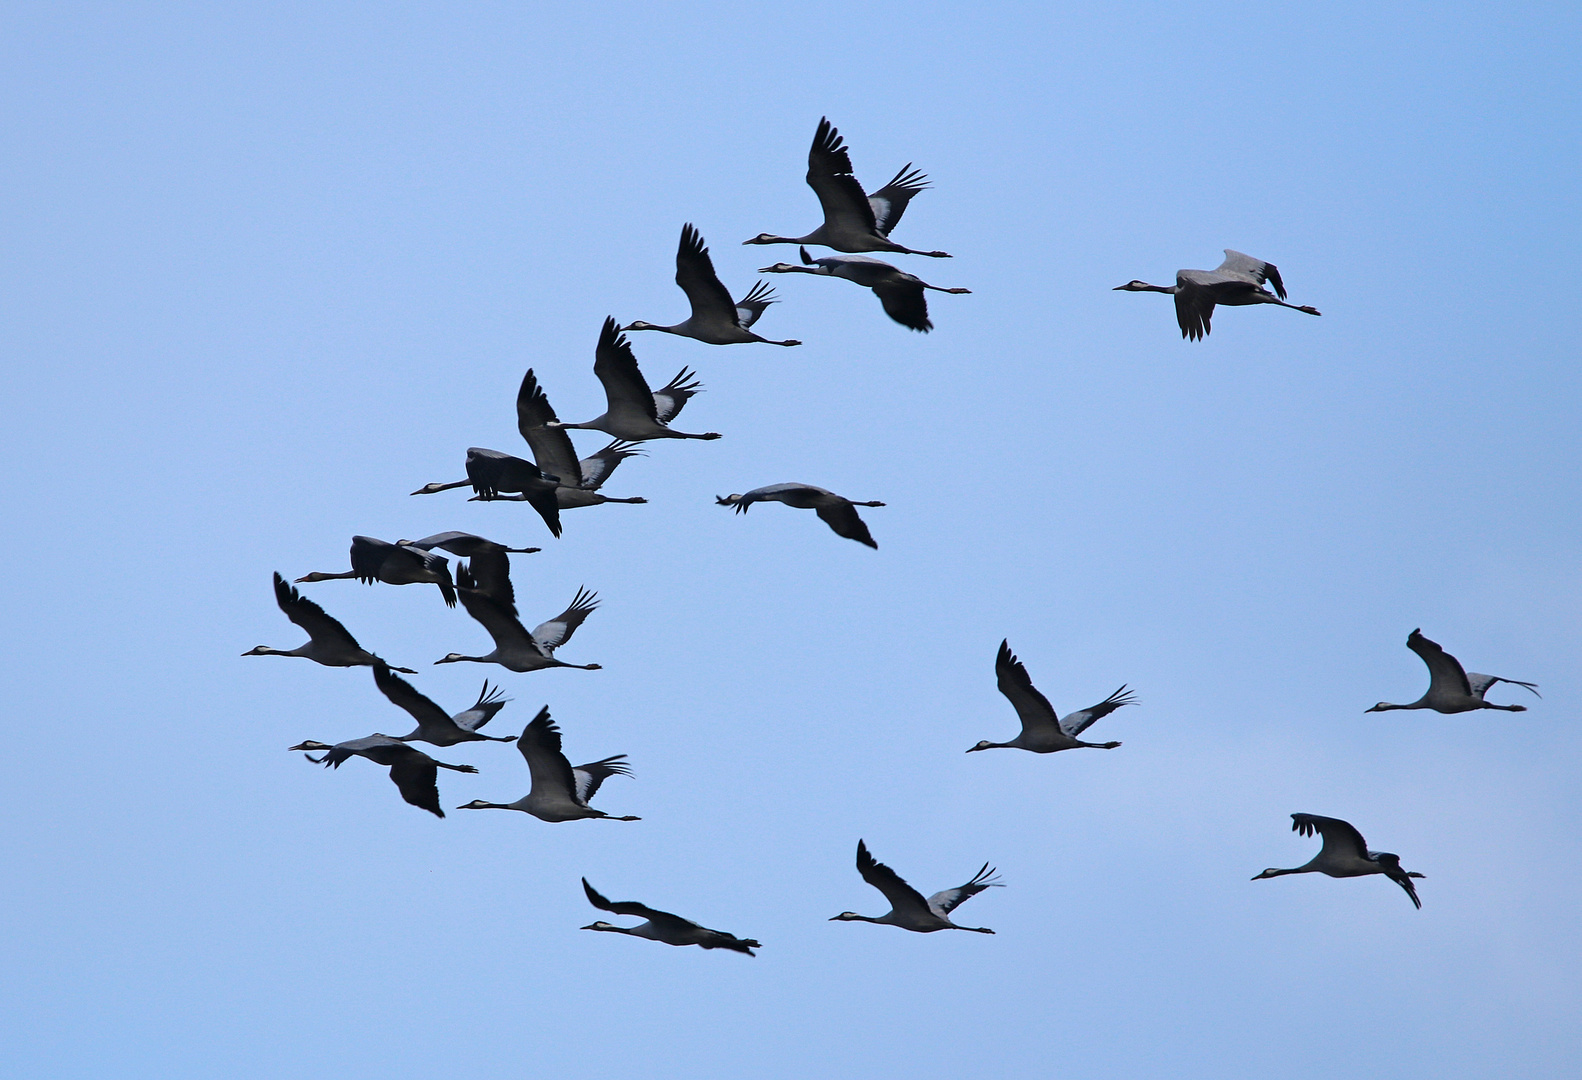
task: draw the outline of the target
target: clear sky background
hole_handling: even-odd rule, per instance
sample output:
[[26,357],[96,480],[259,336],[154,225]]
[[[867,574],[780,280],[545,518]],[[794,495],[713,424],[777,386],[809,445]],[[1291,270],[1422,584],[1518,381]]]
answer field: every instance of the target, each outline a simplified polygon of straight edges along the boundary
[[[1576,1075],[1582,1060],[1579,405],[1579,29],[1575,5],[1332,4],[1316,9],[1162,5],[550,5],[542,4],[9,4],[0,37],[4,500],[11,539],[1,646],[9,712],[0,854],[0,1072],[22,1078],[377,1077],[1484,1077]],[[807,342],[795,350],[636,335],[636,354],[655,383],[692,364],[708,386],[679,423],[723,440],[655,445],[606,487],[651,503],[569,511],[557,542],[526,506],[406,493],[459,475],[469,444],[520,452],[512,399],[530,365],[566,420],[602,411],[590,364],[601,319],[679,321],[686,303],[670,279],[679,226],[696,222],[737,293],[794,248],[741,248],[745,237],[817,224],[804,158],[821,114],[838,124],[870,188],[911,160],[933,178],[895,235],[956,258],[897,262],[972,296],[933,296],[934,334],[910,334],[849,282],[785,277],[760,330]],[[344,569],[351,534],[412,538],[450,528],[547,549],[514,562],[524,619],[550,617],[585,583],[605,600],[561,656],[606,669],[525,674],[431,660],[489,649],[484,630],[427,588],[326,583],[303,588],[446,707],[470,705],[486,675],[514,697],[494,728],[515,731],[548,702],[574,762],[627,752],[637,776],[608,781],[597,804],[643,822],[546,824],[516,813],[421,813],[369,762],[317,770],[285,747],[408,729],[365,671],[238,654],[303,640],[272,603],[269,574]],[[1169,298],[1110,289],[1218,263],[1226,246],[1278,263],[1293,299],[1325,314],[1221,308],[1208,341],[1182,342]],[[1061,712],[1131,683],[1140,700],[1093,729],[1115,752],[962,752],[1017,731],[992,669],[1006,636]],[[960,912],[996,937],[826,922],[840,910],[885,911],[852,867],[858,837],[926,893],[964,881],[986,859],[1006,881]],[[1293,810],[1341,816],[1425,875],[1420,913],[1383,878],[1247,880],[1317,850],[1288,830]],[[1363,713],[1376,700],[1414,701],[1427,679],[1404,639],[1417,626],[1474,669],[1540,683],[1527,714]],[[757,959],[590,933],[579,879],[765,943]],[[867,500],[878,552],[836,538],[811,514],[771,505],[733,516],[713,496],[791,479]],[[481,772],[440,776],[444,805],[525,794],[527,772],[512,746],[436,750]]]

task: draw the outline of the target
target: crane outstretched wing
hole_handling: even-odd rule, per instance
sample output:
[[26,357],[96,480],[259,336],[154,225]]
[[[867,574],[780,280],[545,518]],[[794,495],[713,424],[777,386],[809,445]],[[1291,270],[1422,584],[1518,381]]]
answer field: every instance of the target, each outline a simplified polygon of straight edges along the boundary
[[581,587],[568,608],[558,616],[535,627],[531,636],[535,644],[547,654],[552,654],[554,650],[569,640],[577,629],[598,605],[597,593],[591,592]]
[[357,651],[362,649],[356,640],[339,621],[329,615],[315,602],[305,597],[293,586],[287,583],[277,571],[273,577],[273,581],[277,604],[290,621],[309,634],[310,638],[326,644],[333,644],[342,651]]
[[818,197],[824,212],[826,226],[841,231],[878,232],[874,209],[853,173],[853,167],[843,139],[827,118],[821,118],[809,154],[806,181]]
[[859,839],[855,864],[864,880],[883,894],[897,913],[910,908],[915,911],[929,911],[929,905],[926,899],[888,866],[875,860],[866,847],[865,841]]
[[745,329],[750,327],[758,320],[769,305],[779,302],[775,296],[775,290],[761,278],[752,287],[746,295],[735,303],[736,314],[739,325]]
[[1467,674],[1458,660],[1443,650],[1441,646],[1422,635],[1419,627],[1408,636],[1407,647],[1419,656],[1429,669],[1432,685],[1439,685],[1449,690],[1470,696],[1473,692]]
[[702,391],[702,384],[697,378],[695,372],[688,368],[684,368],[663,387],[651,395],[655,409],[655,417],[659,423],[668,424],[677,416],[691,398]]
[[1052,725],[1058,728],[1058,716],[1046,697],[1034,687],[1026,668],[1011,650],[1007,640],[1002,640],[995,664],[998,689],[1012,704],[1022,724],[1024,733],[1033,734]]
[[917,169],[909,161],[888,184],[867,197],[875,218],[876,230],[880,235],[888,237],[891,231],[900,220],[911,198],[929,187],[926,175]]
[[652,392],[639,368],[628,339],[613,318],[607,318],[602,327],[596,350],[595,373],[606,393],[608,413],[613,416],[626,410],[634,410],[651,420],[658,421]]
[[1294,813],[1292,830],[1304,836],[1311,836],[1317,833],[1322,837],[1321,855],[1326,851],[1337,856],[1347,856],[1359,859],[1367,859],[1369,854],[1365,840],[1356,828],[1344,820],[1303,813]]
[[839,536],[856,541],[877,550],[877,544],[872,537],[868,528],[853,505],[849,501],[842,499],[840,501],[823,503],[815,508],[816,515],[822,520]]
[[946,917],[960,904],[990,887],[1003,887],[996,877],[996,870],[986,863],[972,879],[960,886],[938,892],[928,898],[928,906],[942,917]]
[[740,323],[735,304],[716,273],[708,250],[699,232],[690,222],[683,226],[676,256],[676,283],[687,296],[694,317],[703,318],[711,317]]
[[1135,703],[1135,698],[1124,685],[1102,702],[1090,707],[1068,715],[1059,721],[1061,729],[1067,736],[1074,738],[1098,720],[1123,706]]
[[502,697],[502,690],[498,687],[492,687],[486,679],[479,696],[474,705],[450,718],[456,725],[464,730],[476,732],[487,724],[511,699]]

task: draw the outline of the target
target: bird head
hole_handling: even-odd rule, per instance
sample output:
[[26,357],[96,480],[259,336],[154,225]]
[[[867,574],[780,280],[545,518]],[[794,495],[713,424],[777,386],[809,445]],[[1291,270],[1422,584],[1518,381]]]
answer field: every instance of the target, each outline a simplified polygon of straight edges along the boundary
[[743,242],[743,246],[752,245],[761,245],[775,243],[778,239],[772,234],[765,232],[753,238]]
[[424,485],[423,487],[411,493],[411,495],[430,494],[439,492],[447,489],[448,485],[435,482]]
[[626,326],[621,328],[621,332],[644,330],[655,330],[660,328],[653,324],[643,321],[636,321]]
[[977,744],[969,749],[965,752],[971,752],[994,748],[995,745],[987,740],[982,740]]
[[1374,706],[1365,711],[1371,713],[1375,712],[1388,711],[1394,707],[1391,704],[1386,702],[1379,702]]
[[1150,291],[1149,285],[1142,281],[1133,278],[1133,280],[1121,286],[1116,287],[1111,291]]
[[335,575],[319,572],[313,572],[301,577],[294,579],[294,583],[310,583],[333,579]]
[[457,807],[456,809],[472,809],[491,808],[491,804],[483,800],[476,799],[471,802],[462,806]]
[[595,923],[579,928],[584,930],[607,931],[617,931],[621,929],[604,921],[596,921]]
[[258,645],[252,649],[239,655],[245,656],[260,655],[266,655],[270,651],[270,647],[266,645]]
[[860,921],[863,917],[854,912],[846,911],[826,921]]
[[789,263],[780,262],[758,270],[759,273],[784,273],[799,272],[802,268]]
[[289,751],[327,751],[334,748],[329,745],[320,742],[308,740],[288,748]]
[[717,505],[726,506],[732,506],[740,503],[743,495],[734,493],[724,497],[716,497]]
[[1275,876],[1278,876],[1279,871],[1278,868],[1268,868],[1250,880],[1258,880]]
[[437,664],[441,664],[462,661],[468,658],[456,653],[451,653],[433,663]]

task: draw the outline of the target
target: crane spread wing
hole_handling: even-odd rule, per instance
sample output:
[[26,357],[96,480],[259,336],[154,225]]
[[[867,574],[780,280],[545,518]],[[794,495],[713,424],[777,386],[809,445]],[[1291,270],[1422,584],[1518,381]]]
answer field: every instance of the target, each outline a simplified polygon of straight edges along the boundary
[[717,275],[708,250],[699,232],[690,222],[683,226],[677,251],[675,281],[687,296],[694,318],[740,323],[735,304]]
[[1343,820],[1303,813],[1293,813],[1293,831],[1305,836],[1312,836],[1316,831],[1322,838],[1321,856],[1327,850],[1331,855],[1359,859],[1367,859],[1369,854],[1365,840],[1356,828]]
[[464,730],[476,732],[486,725],[511,699],[502,696],[502,690],[498,687],[491,687],[486,679],[479,696],[474,705],[452,717],[451,721]]
[[775,290],[765,281],[761,279],[756,282],[745,296],[736,302],[735,306],[738,323],[745,329],[756,323],[768,306],[779,301],[775,298]]
[[450,725],[450,717],[440,706],[418,691],[407,681],[392,672],[388,665],[381,661],[374,664],[374,681],[381,692],[395,705],[411,715],[420,727],[429,724],[438,724],[443,727]]
[[1007,640],[1002,640],[995,666],[999,691],[1011,702],[1022,724],[1024,733],[1033,734],[1052,725],[1059,726],[1056,712],[1045,696],[1033,686],[1026,668],[1010,649]]
[[529,368],[520,386],[516,404],[519,432],[530,447],[540,471],[558,477],[563,486],[577,486],[580,477],[575,450],[569,434],[565,429],[545,426],[559,420],[536,378],[534,370]]
[[888,866],[875,860],[867,849],[864,840],[859,840],[856,859],[857,869],[864,880],[883,894],[896,912],[908,909],[919,911],[929,911],[927,900]]
[[658,391],[651,395],[655,408],[655,417],[659,423],[668,424],[675,418],[691,398],[702,391],[702,384],[696,377],[696,373],[688,368],[684,368]]
[[615,902],[609,900],[599,893],[583,877],[582,882],[589,902],[598,909],[613,913],[638,917],[646,919],[659,927],[673,927],[679,929],[702,929],[700,925],[670,913],[657,910],[636,902]]
[[377,581],[380,570],[386,559],[392,555],[395,545],[372,537],[357,535],[352,538],[350,553],[351,567],[358,581],[367,584],[371,584]]
[[537,648],[536,644],[512,611],[479,588],[469,568],[461,565],[457,571],[458,590],[462,604],[468,614],[484,627],[499,648],[508,649]]
[[1068,715],[1059,721],[1061,729],[1067,736],[1074,738],[1100,719],[1123,706],[1135,703],[1135,698],[1124,685],[1102,702],[1090,707]]
[[819,199],[824,213],[826,226],[833,229],[849,230],[872,234],[878,231],[874,211],[853,172],[853,167],[843,139],[826,118],[821,118],[809,154],[809,165],[806,180]]
[[471,554],[473,545],[480,543],[490,543],[482,538],[470,533],[455,531],[448,531],[429,536],[416,541],[401,541],[406,546],[427,550],[438,547],[460,557],[466,557]]
[[582,488],[591,491],[596,490],[602,486],[621,462],[632,456],[642,456],[645,452],[640,441],[627,441],[616,439],[589,457],[581,459],[578,465]]
[[309,634],[313,640],[326,644],[332,644],[345,651],[354,651],[362,649],[356,640],[339,621],[330,616],[315,602],[303,596],[297,589],[286,582],[277,571],[273,579],[277,604],[290,621]]
[[1250,279],[1260,286],[1267,282],[1272,285],[1278,297],[1283,300],[1287,294],[1277,268],[1274,265],[1230,249],[1223,249],[1226,257],[1224,261],[1216,268],[1218,272],[1233,274]]
[[528,765],[531,777],[531,794],[538,797],[557,796],[572,802],[580,802],[576,794],[577,787],[572,768],[562,751],[561,734],[546,706],[527,724],[517,742],[517,746]]
[[1430,672],[1431,688],[1436,686],[1453,692],[1472,696],[1472,690],[1467,674],[1458,660],[1443,650],[1441,646],[1420,634],[1420,629],[1416,629],[1409,635],[1407,646],[1422,659]]
[[867,527],[850,501],[837,497],[838,501],[823,501],[815,509],[817,516],[823,521],[839,536],[856,541],[877,550],[877,545]]
[[960,886],[940,891],[928,898],[928,906],[939,915],[945,917],[963,902],[990,887],[997,887],[1001,885],[996,878],[996,871],[986,862],[972,879]]
[[474,582],[473,588],[493,600],[512,616],[517,615],[513,585],[510,578],[509,556],[503,547],[476,549],[466,565]]
[[872,286],[872,290],[880,300],[884,311],[894,321],[914,331],[926,333],[932,330],[933,325],[929,317],[925,293],[921,286],[905,282],[894,282]]
[[437,784],[438,765],[435,760],[413,749],[410,754],[401,755],[390,766],[390,778],[397,787],[405,802],[429,811],[442,819],[445,815],[440,805]]
[[1203,287],[1185,278],[1183,272],[1177,274],[1177,290],[1173,297],[1178,321],[1183,337],[1192,340],[1199,340],[1211,332],[1211,319],[1216,304],[1210,294]]
[[1471,691],[1475,697],[1481,699],[1490,687],[1498,683],[1506,683],[1523,687],[1527,689],[1540,699],[1542,695],[1538,693],[1537,684],[1477,673],[1467,673],[1467,677]]
[[575,631],[598,605],[597,594],[584,588],[580,588],[568,608],[555,618],[539,624],[533,631],[531,636],[535,644],[548,655],[571,638]]
[[911,198],[928,187],[926,174],[916,170],[909,161],[889,183],[867,198],[874,214],[877,233],[887,237],[900,220]]
[[603,386],[607,400],[607,412],[613,416],[621,412],[634,410],[652,421],[658,419],[651,389],[640,371],[628,338],[622,333],[614,319],[607,317],[603,325],[596,350],[595,374]]
[[575,790],[576,798],[586,805],[595,795],[604,781],[613,775],[632,776],[631,771],[624,761],[627,755],[618,754],[599,761],[576,766],[572,771],[576,786]]

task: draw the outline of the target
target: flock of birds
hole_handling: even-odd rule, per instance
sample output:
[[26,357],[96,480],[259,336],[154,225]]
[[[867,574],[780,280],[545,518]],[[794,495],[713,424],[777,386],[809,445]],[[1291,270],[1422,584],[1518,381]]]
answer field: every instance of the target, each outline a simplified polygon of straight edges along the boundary
[[[735,302],[717,275],[701,233],[689,223],[682,228],[674,278],[689,300],[691,315],[675,325],[606,320],[598,338],[594,371],[606,394],[606,412],[582,423],[561,422],[531,368],[520,385],[516,403],[519,428],[533,460],[475,446],[466,452],[465,480],[425,484],[414,495],[471,487],[474,500],[527,502],[558,538],[561,511],[607,503],[643,503],[640,497],[614,498],[600,492],[619,464],[660,439],[716,440],[719,433],[685,433],[670,426],[702,385],[688,367],[655,392],[639,370],[627,333],[656,330],[714,345],[761,343],[792,347],[798,340],[772,341],[751,330],[776,296],[762,280]],[[631,774],[623,753],[573,767],[563,750],[562,733],[545,706],[517,736],[490,736],[482,730],[509,701],[486,681],[472,706],[452,715],[397,674],[416,674],[365,650],[338,620],[276,573],[273,579],[276,604],[310,639],[292,650],[258,646],[243,655],[300,656],[331,667],[372,667],[376,687],[417,725],[399,738],[380,733],[332,744],[307,740],[289,748],[330,769],[358,756],[386,768],[405,802],[444,818],[437,785],[439,769],[476,774],[475,766],[437,761],[412,743],[445,748],[468,742],[514,742],[527,765],[529,792],[511,802],[472,801],[457,808],[517,810],[549,823],[591,819],[637,821],[634,815],[612,815],[589,805],[607,779]],[[353,537],[348,571],[307,573],[296,584],[346,579],[395,585],[433,584],[449,607],[460,604],[489,634],[495,649],[481,656],[451,652],[434,663],[486,662],[520,674],[555,667],[598,670],[598,663],[572,664],[555,655],[598,606],[597,594],[581,588],[564,611],[529,630],[520,619],[510,575],[510,556],[541,549],[507,546],[466,532],[445,532],[414,541]],[[968,293],[968,289],[936,287],[895,266],[857,253],[880,252],[948,259],[947,252],[911,250],[889,238],[913,198],[927,187],[926,176],[908,164],[871,196],[859,184],[841,135],[823,118],[809,150],[807,181],[823,206],[824,222],[802,237],[761,234],[745,244],[797,244],[802,264],[777,263],[759,272],[836,276],[873,290],[889,318],[919,333],[932,329],[925,293]],[[1210,332],[1214,307],[1271,304],[1319,316],[1314,307],[1290,305],[1277,267],[1229,249],[1216,270],[1180,270],[1169,288],[1133,280],[1117,290],[1171,293],[1183,338],[1198,340]],[[1115,749],[1120,742],[1087,742],[1079,737],[1096,722],[1136,700],[1125,685],[1095,705],[1060,717],[1007,643],[1002,640],[995,663],[997,685],[1020,719],[1021,731],[1007,742],[980,741],[967,752],[1006,748],[1044,754],[1079,748]],[[925,897],[857,841],[857,873],[891,905],[881,917],[846,911],[830,920],[880,923],[922,933],[954,929],[993,934],[989,928],[960,926],[950,916],[965,900],[1000,884],[987,862],[967,883]],[[1340,877],[1385,875],[1421,907],[1413,881],[1424,875],[1403,870],[1396,854],[1371,850],[1355,826],[1335,818],[1296,812],[1292,830],[1323,839],[1318,855],[1299,867],[1266,869],[1253,880],[1305,872]],[[1525,708],[1485,701],[1485,693],[1502,681],[1538,693],[1534,683],[1466,672],[1454,657],[1414,629],[1406,644],[1429,669],[1429,689],[1412,704],[1379,703],[1370,710],[1429,709],[1444,713]],[[598,920],[585,929],[751,954],[761,944],[634,902],[611,902],[583,878],[586,897],[598,910],[644,920],[627,928]],[[856,507],[883,507],[879,501],[856,502],[811,484],[777,483],[716,499],[739,513],[762,501],[813,510],[838,536],[878,548]],[[613,440],[589,457],[579,458],[568,433],[573,430],[600,431]],[[830,247],[843,255],[813,259],[807,245]]]

